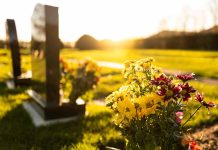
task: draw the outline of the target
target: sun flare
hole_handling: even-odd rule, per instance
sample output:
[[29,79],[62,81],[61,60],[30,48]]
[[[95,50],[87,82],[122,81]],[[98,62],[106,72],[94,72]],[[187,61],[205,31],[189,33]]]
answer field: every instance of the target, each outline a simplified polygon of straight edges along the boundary
[[175,30],[181,30],[184,26],[184,16],[189,15],[189,21],[186,28],[188,30],[199,30],[203,28],[208,28],[212,26],[212,19],[209,13],[209,6],[208,4],[210,0],[176,0],[178,1],[172,0],[155,0],[151,1],[147,0],[91,0],[93,1],[79,0],[70,1],[64,0],[61,1],[57,0],[23,0],[22,3],[18,1],[7,0],[2,2],[0,8],[0,39],[5,39],[5,20],[8,18],[15,19],[16,22],[19,39],[24,40],[30,40],[31,34],[31,24],[30,20],[35,4],[39,3],[51,5],[59,7],[59,36],[64,41],[74,41],[84,34],[89,34],[100,40],[105,39],[117,40],[135,38],[145,37],[164,29]]

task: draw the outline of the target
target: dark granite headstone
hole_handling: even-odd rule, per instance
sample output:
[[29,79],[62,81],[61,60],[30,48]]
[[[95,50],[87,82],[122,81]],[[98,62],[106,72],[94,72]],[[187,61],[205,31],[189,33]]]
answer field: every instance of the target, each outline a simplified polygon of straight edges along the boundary
[[70,103],[63,103],[60,94],[60,75],[59,52],[59,36],[58,38],[59,33],[58,28],[59,30],[58,23],[58,8],[56,7],[46,5],[36,4],[32,17],[32,39],[31,43],[32,65],[32,89],[28,93],[32,96],[34,100],[31,104],[35,110],[39,113],[44,120],[56,119],[59,118],[70,117],[78,115],[83,115],[85,112],[85,104],[77,105]]
[[11,83],[15,85],[15,86],[24,85],[29,85],[30,83],[30,78],[29,76],[25,76],[26,73],[22,73],[21,70],[21,65],[20,50],[19,43],[18,41],[16,28],[15,21],[12,19],[7,19],[6,22],[6,39],[8,42],[9,46],[11,50],[12,68],[13,76],[13,80],[9,80],[15,83]]

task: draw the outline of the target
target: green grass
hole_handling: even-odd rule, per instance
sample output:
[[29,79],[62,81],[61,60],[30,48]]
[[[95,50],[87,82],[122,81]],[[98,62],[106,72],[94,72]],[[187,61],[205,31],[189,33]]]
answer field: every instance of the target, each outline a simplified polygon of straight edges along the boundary
[[54,149],[52,150],[67,149],[76,149],[80,150],[87,149],[96,149],[100,143],[107,145],[119,147],[121,148],[125,146],[124,139],[121,137],[119,132],[115,130],[112,121],[112,113],[107,108],[103,106],[99,106],[92,103],[87,105],[87,109],[88,115],[77,120],[66,123],[53,125],[46,127],[35,128],[26,112],[23,108],[21,104],[29,98],[25,93],[26,88],[19,88],[15,90],[10,90],[6,89],[4,83],[0,82],[0,94],[1,92],[0,101],[0,150],[7,150],[40,149],[47,150]]
[[[124,147],[125,142],[118,131],[114,127],[112,121],[113,115],[110,110],[103,106],[99,106],[93,103],[89,103],[87,106],[88,115],[77,120],[66,123],[53,125],[46,127],[35,128],[32,123],[28,115],[22,107],[23,102],[29,99],[29,96],[25,92],[26,88],[18,88],[15,90],[8,90],[3,82],[7,79],[7,72],[10,71],[10,65],[9,52],[5,50],[0,50],[0,54],[7,52],[7,57],[1,55],[0,64],[1,71],[0,72],[0,149],[11,150],[19,150],[28,149],[43,150],[50,149],[54,150],[58,149],[69,150],[67,149],[80,150],[88,150],[97,149],[99,143],[106,145],[117,147]],[[146,53],[148,54],[157,53],[153,50],[144,51],[142,50],[137,50],[134,55],[131,51],[131,55],[126,53],[122,54],[118,53],[117,55],[108,55],[108,51],[99,52],[99,51],[83,51],[82,52],[76,51],[69,52],[69,50],[64,50],[61,54],[70,58],[78,57],[79,58],[83,58],[89,55],[98,60],[121,62],[127,59],[140,58],[144,57]],[[124,81],[119,69],[102,68],[100,83],[93,92],[96,99],[101,99],[120,87]],[[157,56],[157,58],[162,58],[166,61],[168,57],[174,59],[187,59],[184,55],[188,55],[192,62],[191,54],[195,54],[196,59],[201,58],[205,62],[214,58],[217,65],[217,52],[197,52],[183,51],[180,56],[176,56],[179,52],[175,52],[156,50],[162,54],[166,53],[165,56]],[[203,127],[201,126],[215,123],[218,121],[218,109],[214,109],[208,114],[206,109],[201,109],[188,125],[192,127]],[[191,83],[200,91],[205,92],[205,99],[208,101],[215,101],[218,105],[218,86],[200,83],[195,81]],[[25,55],[26,56],[22,56],[22,63],[24,70],[30,69],[30,57]],[[192,105],[187,108],[192,111],[199,105],[192,100]],[[215,64],[211,64],[209,67],[213,68],[212,72],[214,77]],[[165,64],[170,65],[170,62],[165,62]],[[140,51],[142,56],[138,56]],[[192,67],[196,69],[196,66]]]
[[116,90],[120,88],[123,83],[124,79],[123,79],[121,74],[116,74],[114,75],[106,75],[106,76],[104,75],[100,77],[100,80],[98,84],[94,90],[93,91],[95,100],[96,99],[103,99],[111,93]]
[[126,50],[121,49],[111,50],[93,50],[79,51],[68,49],[64,49],[61,53],[61,55],[67,58],[74,58],[81,59],[86,57],[90,57],[96,60],[107,61],[117,62],[122,63],[126,60],[133,59],[140,59],[146,57],[151,57],[155,58],[156,62],[155,64],[159,67],[174,70],[180,70],[184,71],[193,72],[200,76],[208,77],[213,78],[218,78],[218,68],[217,70],[218,62],[218,52],[216,51],[199,51],[177,50],[162,50],[140,49],[134,49],[130,50],[126,49]]
[[[63,49],[61,52],[61,56],[64,56],[66,58],[73,58],[82,59],[90,57],[95,60],[106,61],[117,62],[122,63],[126,60],[133,59],[140,59],[146,57],[151,57],[155,58],[156,62],[155,63],[158,67],[173,70],[178,70],[192,72],[200,76],[214,78],[218,79],[218,68],[217,70],[218,62],[218,52],[216,51],[199,51],[177,50],[162,50],[140,49],[134,49],[130,50],[126,49],[100,50],[91,50],[81,51],[69,49]],[[30,58],[28,55],[24,55],[22,61],[23,70],[31,68],[30,63]],[[0,50],[0,51],[4,52],[9,53],[8,51],[4,50]],[[21,50],[26,53],[27,53],[26,50]],[[0,62],[3,61],[5,60],[0,60]]]
[[[96,99],[100,98],[104,96],[106,96],[115,90],[119,89],[119,87],[123,84],[124,80],[122,75],[120,74],[115,74],[117,75],[106,76],[101,79],[99,84],[94,91],[95,97]],[[218,109],[216,108],[214,108],[208,111],[208,109],[202,107],[187,125],[191,127],[201,127],[204,125],[214,124],[214,123],[218,122]],[[192,85],[200,92],[203,92],[204,94],[205,99],[207,102],[212,101],[216,103],[218,106],[218,85],[212,85],[195,81],[192,81],[191,84]],[[195,109],[199,106],[199,103],[192,99],[187,107],[187,111],[193,113]],[[186,113],[186,118],[188,118],[190,114]]]
[[[194,117],[188,124],[188,125],[192,127],[197,126],[199,126],[211,124],[218,122],[218,109],[216,108],[211,109],[209,110],[205,108],[202,107],[197,113]],[[199,82],[194,81],[190,83],[200,92],[203,92],[206,101],[209,102],[211,101],[216,103],[217,106],[218,104],[218,85],[211,85]],[[191,102],[189,106],[188,107],[188,111],[193,112],[199,105],[199,103],[194,100],[191,100]]]
[[[23,149],[43,150],[49,149],[55,150],[59,150],[61,149],[66,150],[70,149],[75,150],[85,150],[98,149],[100,144],[118,147],[122,148],[125,146],[125,142],[123,138],[120,134],[114,127],[112,120],[112,114],[110,110],[104,106],[99,106],[93,103],[89,103],[86,108],[89,115],[79,118],[78,120],[60,124],[53,125],[46,127],[35,128],[31,121],[30,117],[23,108],[21,104],[30,98],[25,92],[28,88],[19,88],[12,90],[7,89],[4,82],[7,78],[7,72],[10,71],[10,67],[9,67],[11,63],[9,57],[10,55],[8,51],[2,51],[7,53],[7,57],[1,55],[0,64],[1,71],[0,78],[0,150],[25,150]],[[22,56],[22,64],[25,69],[29,69],[30,63],[29,65],[30,58],[26,56]]]

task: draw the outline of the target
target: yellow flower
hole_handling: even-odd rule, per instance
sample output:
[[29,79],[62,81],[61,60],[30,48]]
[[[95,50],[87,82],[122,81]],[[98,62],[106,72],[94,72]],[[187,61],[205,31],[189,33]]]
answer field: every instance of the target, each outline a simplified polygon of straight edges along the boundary
[[116,114],[115,116],[114,123],[117,125],[121,125],[122,121],[123,123],[124,117],[125,116],[118,114]]
[[124,94],[124,93],[119,91],[115,91],[114,93],[113,91],[114,99],[115,103],[116,102],[124,100],[125,95]]
[[163,102],[163,98],[160,96],[159,96],[155,93],[150,93],[138,98],[135,102],[138,104],[139,104],[139,109],[137,111],[138,116],[140,117],[147,116],[151,114],[154,114],[158,105]]
[[136,74],[138,78],[144,78],[145,74],[142,72],[137,72]]
[[[158,71],[153,65],[152,67],[152,62],[155,61],[151,58],[146,58],[148,59],[144,59],[136,61],[127,61],[124,63],[125,67],[123,71],[123,75],[126,80],[125,84],[117,91],[112,93],[110,97],[106,98],[108,99],[110,104],[113,104],[109,106],[114,110],[114,111],[116,115],[115,123],[122,127],[130,125],[129,124],[131,120],[132,122],[132,119],[140,119],[145,116],[147,116],[156,112],[157,108],[159,105],[159,103],[163,104],[163,97],[157,95],[154,91],[150,93],[146,92],[151,90],[148,85],[150,84],[150,80],[153,79],[155,75],[160,73]],[[140,96],[138,95],[144,95],[142,96],[138,97]]]
[[136,64],[134,69],[135,69],[136,72],[141,72],[145,69],[139,64]]
[[134,105],[130,99],[129,97],[125,97],[125,99],[121,101],[118,101],[117,104],[117,109],[120,114],[123,115],[127,118],[131,120],[132,118],[136,116],[136,111]]
[[142,59],[137,61],[136,65],[140,66],[141,67],[145,70],[151,67],[151,62],[155,61],[154,60],[153,58],[149,58],[145,59]]
[[125,68],[129,68],[131,65],[132,64],[136,61],[132,60],[128,60],[130,61],[125,61],[124,64]]
[[98,71],[98,67],[96,63],[91,61],[87,61],[86,63],[87,63],[86,67],[86,71],[89,72],[93,72]]

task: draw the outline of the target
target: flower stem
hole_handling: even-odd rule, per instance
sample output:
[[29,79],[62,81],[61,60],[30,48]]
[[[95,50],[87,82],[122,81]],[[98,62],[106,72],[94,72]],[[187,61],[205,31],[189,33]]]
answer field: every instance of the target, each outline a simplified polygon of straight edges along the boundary
[[181,98],[178,104],[179,106],[181,104],[182,100]]
[[183,128],[185,126],[188,121],[190,121],[190,120],[196,113],[202,106],[201,104],[195,111],[186,121],[182,126]]

